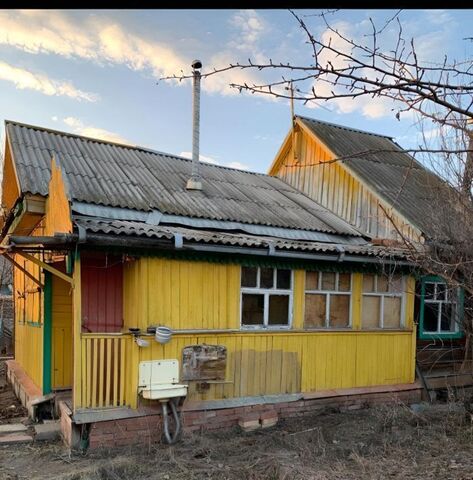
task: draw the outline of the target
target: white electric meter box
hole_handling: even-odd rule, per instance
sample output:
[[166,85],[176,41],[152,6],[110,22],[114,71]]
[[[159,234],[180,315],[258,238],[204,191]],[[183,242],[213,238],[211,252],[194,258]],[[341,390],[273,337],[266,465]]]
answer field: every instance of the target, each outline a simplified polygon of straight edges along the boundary
[[139,392],[142,394],[143,398],[163,400],[175,397],[183,397],[187,395],[187,385],[183,385],[179,384],[179,362],[175,359],[169,359],[167,360],[144,361],[139,363]]

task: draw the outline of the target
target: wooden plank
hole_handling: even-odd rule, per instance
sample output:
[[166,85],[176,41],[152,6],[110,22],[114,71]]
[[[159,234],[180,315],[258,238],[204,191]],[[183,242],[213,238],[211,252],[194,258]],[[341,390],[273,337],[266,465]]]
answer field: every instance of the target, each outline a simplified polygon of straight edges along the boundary
[[111,388],[111,372],[112,368],[111,361],[111,354],[113,339],[107,339],[106,342],[106,383],[105,398],[104,402],[107,407],[112,404],[110,396]]
[[[119,402],[120,406],[125,404],[125,384],[126,380],[125,371],[125,348],[120,348],[120,385]],[[138,363],[137,360],[137,352],[135,352],[138,348],[133,342],[131,345],[131,349],[136,354],[132,356],[133,365]],[[132,408],[136,408],[136,399],[134,402],[130,402]],[[137,378],[133,384],[133,385],[137,384]],[[136,397],[137,388],[135,391],[135,395]],[[122,340],[122,347],[124,346]]]
[[74,287],[74,281],[73,277],[69,276],[46,263],[27,253],[20,250],[15,250],[15,254],[22,256],[35,264],[66,281]]
[[79,407],[82,395],[81,390],[82,381],[81,378],[81,337],[82,319],[81,306],[81,271],[80,254],[77,252],[74,263],[74,271],[73,276],[74,280],[72,284],[73,288],[73,372],[73,410]]
[[115,338],[111,341],[113,341],[113,403],[114,407],[118,405],[118,379],[119,381],[118,372],[119,349],[123,348],[123,343],[121,339]]
[[102,337],[99,341],[99,373],[98,396],[98,403],[99,407],[104,407],[104,372],[105,364],[104,366],[105,350],[105,341]]
[[98,354],[98,349],[99,339],[94,338],[96,339],[92,339],[92,387],[91,391],[92,393],[91,404],[92,409],[97,406],[97,376]]

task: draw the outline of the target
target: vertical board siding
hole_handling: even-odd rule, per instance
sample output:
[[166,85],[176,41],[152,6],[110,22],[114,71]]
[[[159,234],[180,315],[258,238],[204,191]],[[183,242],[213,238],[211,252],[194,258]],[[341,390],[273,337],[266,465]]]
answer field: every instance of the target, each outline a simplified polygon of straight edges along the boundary
[[137,327],[144,330],[151,325],[165,325],[173,329],[230,329],[239,328],[240,269],[238,265],[219,264],[190,261],[180,261],[155,258],[143,258],[126,264],[124,268],[124,328]]
[[102,332],[100,333],[120,332],[123,325],[123,269],[121,258],[112,256],[88,256],[83,253],[81,262],[82,270],[81,275],[82,279],[81,283],[82,295],[82,328],[84,332]]
[[[14,267],[13,274],[13,281],[15,321],[14,342],[15,340],[15,359],[22,367],[34,383],[41,389],[43,388],[43,317],[44,313],[43,302],[44,300],[43,295],[37,284],[16,267]],[[29,261],[18,255],[14,255],[15,260],[39,281],[43,282],[42,275],[39,266]]]
[[291,185],[300,190],[356,227],[373,237],[401,240],[397,228],[406,236],[416,241],[420,240],[420,232],[390,209],[386,209],[397,227],[395,227],[382,209],[380,200],[339,162],[329,163],[333,156],[325,147],[311,138],[305,131],[300,131],[300,147],[297,160],[295,160],[292,148],[286,149],[275,163],[271,173],[279,177]]
[[[72,363],[73,359],[72,350],[72,292],[71,285],[55,275],[51,275],[52,281],[52,349],[51,353],[52,373],[52,385],[53,389],[68,388],[72,386]],[[54,265],[57,269],[59,265]]]
[[[352,305],[353,331],[226,332],[176,333],[168,344],[162,345],[156,342],[153,337],[145,337],[151,344],[144,348],[138,347],[131,336],[82,334],[81,391],[80,403],[86,408],[127,405],[135,409],[138,404],[138,364],[144,360],[178,359],[182,367],[182,351],[186,346],[205,343],[223,345],[227,348],[226,383],[210,384],[209,390],[199,391],[196,382],[189,382],[188,399],[193,400],[207,400],[284,393],[308,392],[327,389],[408,383],[414,382],[415,340],[415,329],[400,331],[360,331],[360,301],[354,298]],[[125,263],[123,294],[124,329],[138,327],[145,331],[149,325],[166,325],[173,329],[212,330],[238,330],[240,323],[240,267],[236,265],[218,264],[156,258],[143,258]],[[304,307],[305,271],[294,271],[293,329],[301,329],[303,325]],[[353,274],[353,295],[361,298],[362,274]],[[407,323],[411,326],[411,312],[406,312]],[[405,309],[413,309],[412,301],[408,299]]]
[[81,342],[83,355],[81,401],[75,408],[92,408],[126,406],[138,407],[138,368],[141,361],[165,359],[178,359],[182,367],[182,351],[186,346],[205,343],[223,345],[227,348],[226,379],[223,383],[210,384],[209,389],[199,392],[196,382],[189,380],[188,399],[198,401],[286,393],[311,392],[319,390],[410,383],[414,382],[414,366],[415,344],[412,340],[412,332],[364,332],[352,333],[330,332],[256,334],[250,333],[203,335],[176,334],[168,344],[162,345],[149,338],[151,346],[144,348],[138,347],[131,336],[123,336],[83,334]]

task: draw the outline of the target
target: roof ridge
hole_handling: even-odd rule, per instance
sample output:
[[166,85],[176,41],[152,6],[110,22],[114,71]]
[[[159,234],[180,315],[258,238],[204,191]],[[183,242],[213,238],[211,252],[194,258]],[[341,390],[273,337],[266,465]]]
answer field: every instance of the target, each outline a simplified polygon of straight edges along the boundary
[[294,116],[301,118],[301,119],[319,123],[354,132],[386,138],[393,140],[393,137],[386,135],[368,131],[354,128],[343,125],[333,123],[301,115],[298,114]]
[[[191,163],[192,159],[191,159],[178,155],[153,149],[151,148],[138,145],[125,144],[117,142],[87,136],[44,127],[6,119],[4,121],[5,125],[10,124],[41,131],[68,137],[74,137],[87,141],[99,143],[107,145],[112,145],[127,149],[136,150],[144,152],[163,156]],[[265,173],[252,171],[243,169],[210,163],[200,159],[200,162],[212,167],[262,176],[267,177],[272,177]],[[29,144],[31,146],[35,145]]]

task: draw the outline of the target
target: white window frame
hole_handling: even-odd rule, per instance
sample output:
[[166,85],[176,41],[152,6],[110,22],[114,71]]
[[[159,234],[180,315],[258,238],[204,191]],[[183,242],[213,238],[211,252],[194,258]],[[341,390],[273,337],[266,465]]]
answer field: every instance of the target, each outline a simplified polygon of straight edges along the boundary
[[[362,284],[362,296],[368,296],[381,297],[380,306],[380,313],[379,311],[380,319],[380,325],[377,327],[371,327],[374,328],[388,330],[398,330],[398,328],[384,328],[384,297],[401,297],[401,313],[400,324],[399,328],[401,329],[405,328],[405,322],[406,282],[406,275],[401,275],[401,293],[393,292],[377,292],[378,286],[378,277],[381,275],[375,274],[368,274],[373,275],[374,279],[374,292],[364,292]],[[361,322],[363,318],[363,312],[361,312]],[[361,323],[361,326],[363,330],[363,327]]]
[[[345,291],[335,290],[322,290],[322,277],[324,273],[336,273],[335,282],[336,286],[339,286],[339,272],[321,271],[317,271],[318,277],[317,281],[318,285],[316,290],[306,288],[304,296],[304,328],[309,330],[326,329],[334,330],[339,329],[347,330],[352,328],[352,323],[353,283],[353,274],[348,272],[350,276],[350,285],[349,290]],[[305,298],[305,294],[321,294],[326,295],[325,327],[305,327],[305,311],[306,305]],[[348,325],[345,327],[334,327],[330,326],[330,297],[333,295],[347,295],[350,297],[349,304],[349,314]],[[307,275],[307,271],[304,273]]]
[[[430,284],[434,284],[434,296],[437,297],[437,287],[439,284],[445,286],[445,300],[429,299],[424,294],[424,324],[425,326],[425,304],[430,303],[435,303],[441,305],[438,312],[437,325],[437,331],[429,331],[424,328],[422,333],[435,335],[436,334],[451,334],[458,333],[459,329],[458,315],[458,311],[459,299],[458,301],[459,293],[458,288],[455,289],[456,292],[454,301],[449,300],[450,296],[448,285],[444,282],[431,280],[425,281],[424,285]],[[454,324],[454,330],[440,330],[443,305],[446,303],[455,305],[454,317],[452,320]]]
[[[288,330],[292,328],[293,314],[293,300],[294,278],[294,271],[289,268],[267,267],[246,267],[249,268],[257,268],[257,277],[256,284],[260,285],[261,268],[273,268],[273,288],[245,287],[241,286],[242,266],[240,269],[240,329],[245,330]],[[243,294],[264,294],[263,317],[263,325],[246,325],[242,323],[243,309]],[[288,321],[287,325],[268,325],[269,315],[269,295],[284,295],[289,296],[288,313]],[[277,269],[282,270],[290,270],[290,279],[291,289],[277,289]]]

